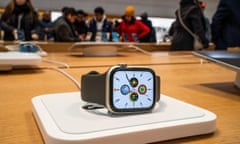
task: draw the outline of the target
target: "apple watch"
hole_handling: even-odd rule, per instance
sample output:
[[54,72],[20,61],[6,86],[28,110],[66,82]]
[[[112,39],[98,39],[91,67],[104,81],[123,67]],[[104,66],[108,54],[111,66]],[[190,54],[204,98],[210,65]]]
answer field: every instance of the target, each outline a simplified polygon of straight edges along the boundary
[[[104,106],[110,113],[117,114],[129,114],[151,112],[156,104],[160,99],[160,77],[155,75],[155,73],[152,69],[145,67],[138,67],[128,66],[125,64],[121,64],[116,66],[111,67],[106,73],[100,74],[97,72],[93,71],[89,73],[82,76],[81,81],[81,96],[83,101],[87,102],[93,106],[99,107]],[[88,108],[89,105],[84,108]]]

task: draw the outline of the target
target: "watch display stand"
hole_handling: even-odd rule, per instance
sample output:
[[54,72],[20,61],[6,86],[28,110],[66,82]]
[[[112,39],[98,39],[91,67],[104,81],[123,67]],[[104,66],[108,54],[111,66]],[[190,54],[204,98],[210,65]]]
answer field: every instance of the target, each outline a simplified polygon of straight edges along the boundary
[[0,71],[7,71],[11,70],[14,67],[19,66],[32,66],[37,65],[41,63],[42,59],[39,55],[32,53],[13,52],[0,52]]
[[46,144],[124,144],[140,144],[163,141],[173,139],[205,134],[212,133],[216,130],[216,115],[206,110],[166,96],[162,94],[160,101],[152,112],[148,113],[133,115],[113,115],[108,113],[106,109],[101,109],[89,111],[85,110],[81,107],[87,103],[81,101],[80,92],[69,93],[51,94],[38,96],[32,99],[33,113],[37,123]]

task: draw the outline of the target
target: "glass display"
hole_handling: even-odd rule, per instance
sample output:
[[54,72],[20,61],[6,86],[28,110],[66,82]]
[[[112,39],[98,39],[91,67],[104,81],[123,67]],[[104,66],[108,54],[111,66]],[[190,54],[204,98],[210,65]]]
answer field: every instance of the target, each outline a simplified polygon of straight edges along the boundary
[[122,110],[133,109],[147,109],[152,108],[155,102],[154,95],[154,76],[152,72],[148,71],[118,71],[113,74],[112,100],[112,104],[114,109]]

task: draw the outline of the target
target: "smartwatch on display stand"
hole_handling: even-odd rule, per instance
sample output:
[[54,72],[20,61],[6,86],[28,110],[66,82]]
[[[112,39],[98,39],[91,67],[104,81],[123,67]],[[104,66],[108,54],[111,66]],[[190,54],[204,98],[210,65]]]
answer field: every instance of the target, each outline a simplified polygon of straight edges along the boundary
[[[107,72],[100,74],[94,71],[82,76],[81,83],[81,95],[82,99],[79,99],[79,92],[41,95],[36,97],[32,100],[33,106],[33,112],[46,144],[58,144],[62,143],[77,144],[75,143],[84,144],[88,143],[95,144],[101,143],[108,144],[112,144],[113,141],[118,144],[147,143],[157,142],[185,137],[213,133],[216,129],[216,115],[208,111],[161,94],[161,102],[157,102],[160,100],[160,77],[156,75],[152,69],[145,67],[128,66],[124,64],[119,65],[111,67]],[[132,137],[139,137],[133,140]]]
[[81,94],[82,100],[89,103],[86,106],[82,107],[86,109],[90,109],[99,108],[100,105],[104,107],[112,114],[133,114],[151,112],[157,103],[160,99],[160,77],[155,75],[155,73],[152,69],[145,67],[138,67],[128,66],[125,64],[120,64],[109,69],[106,73],[100,74],[97,72],[91,72],[82,76],[81,85]]

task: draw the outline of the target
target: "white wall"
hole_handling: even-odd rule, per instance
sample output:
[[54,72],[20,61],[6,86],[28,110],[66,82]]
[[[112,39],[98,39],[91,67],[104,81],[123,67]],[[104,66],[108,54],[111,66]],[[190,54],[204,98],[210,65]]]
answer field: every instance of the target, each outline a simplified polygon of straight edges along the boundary
[[[101,6],[105,8],[107,14],[113,14],[122,15],[126,6],[129,5],[134,5],[136,8],[136,14],[138,15],[144,11],[148,12],[150,16],[166,17],[170,17],[170,18],[174,17],[174,13],[175,11],[178,7],[179,0],[32,0],[33,4],[37,9],[41,9],[42,10],[44,9],[59,10],[64,6],[72,6],[76,8],[77,9],[82,9],[88,12],[88,13],[92,13],[94,8],[97,6]],[[219,0],[203,0],[208,3],[207,4],[206,14],[208,17],[212,17],[212,16],[215,11],[217,4]],[[10,0],[0,0],[0,7],[5,7]]]

